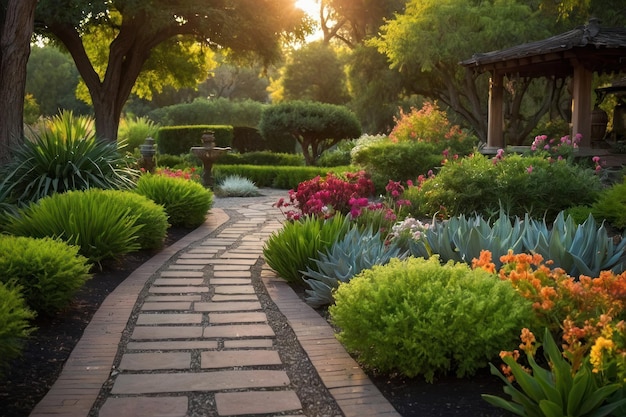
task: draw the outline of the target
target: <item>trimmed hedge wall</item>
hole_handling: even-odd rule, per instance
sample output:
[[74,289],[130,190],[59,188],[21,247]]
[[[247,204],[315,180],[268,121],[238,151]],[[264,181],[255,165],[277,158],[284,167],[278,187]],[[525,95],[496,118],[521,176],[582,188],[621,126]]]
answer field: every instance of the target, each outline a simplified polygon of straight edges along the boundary
[[296,189],[299,183],[313,178],[319,175],[324,176],[330,172],[337,174],[345,172],[355,172],[355,167],[347,166],[329,168],[325,167],[303,166],[267,166],[245,165],[214,165],[213,169],[213,173],[216,183],[220,182],[227,177],[237,175],[248,179],[254,182],[257,187],[268,187],[287,190],[292,189]]
[[190,153],[190,148],[194,146],[202,146],[202,142],[201,138],[204,132],[209,131],[213,131],[215,138],[215,147],[230,147],[233,143],[233,127],[226,125],[192,125],[188,126],[167,126],[159,129],[157,141],[159,154],[166,154],[177,155]]

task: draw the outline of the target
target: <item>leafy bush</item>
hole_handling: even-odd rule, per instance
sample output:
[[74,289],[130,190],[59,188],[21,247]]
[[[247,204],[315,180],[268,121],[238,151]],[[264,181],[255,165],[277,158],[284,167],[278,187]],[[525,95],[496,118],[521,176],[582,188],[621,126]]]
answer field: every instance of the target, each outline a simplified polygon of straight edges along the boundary
[[135,224],[141,227],[137,231],[137,241],[141,249],[158,249],[162,247],[169,227],[167,215],[164,207],[156,203],[147,197],[131,192],[124,192],[112,190],[103,191],[106,197],[116,202],[119,207],[124,209],[129,208],[132,215],[136,217]]
[[591,212],[594,217],[599,220],[606,220],[613,226],[620,229],[626,228],[626,176],[621,183],[615,184],[609,188],[602,191],[596,201],[591,206]]
[[156,154],[156,166],[163,168],[169,168],[173,169],[190,167],[192,155],[190,154],[175,155],[167,154]]
[[314,260],[320,252],[326,250],[335,242],[343,237],[350,227],[350,220],[346,217],[339,214],[330,219],[326,219],[315,217],[306,217],[297,221],[290,221],[285,223],[282,229],[270,235],[263,248],[263,254],[268,265],[277,272],[279,276],[289,282],[296,283],[303,283],[301,271],[309,269],[315,270],[315,264]]
[[65,112],[51,120],[41,132],[34,135],[34,139],[25,141],[15,152],[11,161],[3,167],[0,178],[4,178],[0,185],[0,189],[11,194],[16,199],[23,202],[36,201],[53,193],[60,193],[71,190],[81,190],[95,187],[105,189],[118,189],[131,188],[138,173],[129,167],[118,151],[116,143],[96,140],[93,120],[85,117],[74,117],[71,112]]
[[137,183],[136,192],[152,200],[156,203],[163,206],[168,216],[169,223],[173,226],[180,226],[188,228],[196,228],[204,222],[208,213],[213,203],[213,193],[198,183],[180,178],[176,178],[167,176],[146,174],[141,177]]
[[308,267],[306,271],[302,271],[305,283],[310,287],[305,292],[305,301],[314,307],[328,305],[333,303],[333,292],[341,282],[349,282],[352,277],[364,270],[377,265],[385,265],[393,258],[403,258],[407,252],[402,252],[400,247],[394,244],[387,244],[381,236],[380,230],[374,233],[372,227],[362,229],[354,223],[350,229],[343,238],[338,240],[328,249],[311,260],[315,263],[315,269]]
[[331,104],[316,102],[290,101],[266,107],[263,112],[259,124],[259,130],[264,138],[279,137],[287,133],[293,136],[300,145],[307,165],[314,165],[322,152],[343,140],[358,138],[361,133],[361,128],[357,117],[345,107]]
[[356,140],[347,140],[341,142],[334,147],[323,152],[317,162],[318,166],[326,167],[345,166],[351,164],[351,151],[356,145]]
[[8,232],[15,235],[34,237],[57,237],[72,245],[79,246],[79,253],[95,263],[108,259],[114,259],[140,248],[138,241],[139,232],[142,226],[137,224],[138,215],[133,213],[131,208],[121,203],[119,199],[111,198],[111,194],[99,189],[91,189],[83,191],[72,191],[62,194],[57,194],[44,198],[20,211],[17,216],[9,216],[6,226]]
[[124,143],[126,145],[124,150],[131,153],[142,145],[148,137],[156,138],[159,130],[159,125],[150,120],[146,117],[139,117],[135,118],[121,118],[118,133],[118,142]]
[[539,217],[545,216],[549,220],[553,219],[557,213],[571,206],[590,204],[595,200],[601,187],[600,181],[592,169],[585,169],[568,163],[564,160],[556,161],[540,157],[525,157],[518,155],[512,155],[491,159],[475,152],[473,156],[446,163],[434,177],[426,179],[421,183],[420,196],[420,206],[423,212],[412,214],[430,216],[443,211],[448,215],[481,213],[487,215],[497,213],[502,206],[510,215],[523,216],[527,213]]
[[86,280],[90,278],[89,270],[90,266],[85,258],[78,254],[79,248],[51,238],[34,239],[34,238],[0,235],[0,251],[3,255],[0,259],[0,282],[10,285],[14,282],[21,287],[21,291],[29,307],[40,313],[51,314],[66,306],[72,299],[76,291],[82,287]]
[[164,126],[172,125],[222,124],[226,125],[256,127],[260,121],[262,110],[266,105],[257,101],[249,100],[234,101],[224,98],[211,99],[197,98],[193,102],[177,104],[160,108],[150,112],[149,117],[156,122]]
[[341,284],[334,295],[335,303],[329,310],[333,323],[341,329],[338,338],[367,367],[386,373],[398,372],[409,377],[422,375],[431,383],[435,376],[454,370],[458,377],[469,375],[488,364],[503,348],[514,347],[518,330],[532,320],[531,304],[522,298],[508,283],[501,281],[494,275],[482,270],[471,270],[467,265],[450,263],[441,265],[438,259],[408,258],[404,261],[394,259],[384,266],[376,266],[357,275],[348,284]]
[[251,181],[249,179],[237,176],[230,176],[220,182],[217,188],[217,192],[219,196],[228,197],[244,197],[257,196],[260,194],[257,186]]
[[402,181],[414,179],[438,167],[443,159],[442,150],[436,144],[427,142],[411,142],[407,141],[396,143],[387,139],[361,148],[359,152],[353,152],[353,163],[370,174],[377,190],[382,190],[389,180]]
[[213,170],[213,175],[216,182],[221,181],[229,176],[237,175],[251,180],[259,187],[270,187],[278,189],[296,189],[301,182],[309,180],[317,176],[325,175],[329,172],[339,175],[348,172],[354,171],[353,167],[346,166],[329,168],[305,166],[269,166],[247,165],[214,165]]
[[0,281],[0,378],[2,375],[2,371],[10,364],[11,360],[20,356],[24,341],[34,329],[30,326],[29,321],[34,318],[35,314],[27,308],[26,304],[20,291],[21,287],[8,286]]

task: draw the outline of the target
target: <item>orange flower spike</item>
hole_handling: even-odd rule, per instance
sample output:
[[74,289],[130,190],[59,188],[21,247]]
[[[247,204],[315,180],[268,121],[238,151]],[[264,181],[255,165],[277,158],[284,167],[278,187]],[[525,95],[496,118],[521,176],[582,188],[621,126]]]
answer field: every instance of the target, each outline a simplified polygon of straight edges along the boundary
[[534,346],[536,339],[533,333],[527,328],[523,328],[521,334],[520,339],[521,337],[522,342],[519,346],[523,351],[530,355],[534,354]]

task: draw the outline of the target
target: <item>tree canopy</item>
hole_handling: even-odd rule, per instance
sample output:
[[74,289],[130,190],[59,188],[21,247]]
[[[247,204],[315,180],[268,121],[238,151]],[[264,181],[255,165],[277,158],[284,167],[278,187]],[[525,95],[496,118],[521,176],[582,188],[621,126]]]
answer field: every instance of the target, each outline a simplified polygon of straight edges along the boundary
[[[294,0],[182,0],[174,2],[166,0],[40,0],[37,11],[37,27],[40,33],[51,37],[62,43],[72,56],[87,88],[94,107],[97,134],[101,138],[115,141],[120,116],[124,105],[151,56],[156,55],[158,47],[166,42],[185,42],[192,40],[208,48],[217,49],[226,54],[243,58],[260,57],[265,64],[271,62],[280,56],[282,41],[304,37],[308,29],[303,12],[295,7]],[[102,36],[103,31],[113,38],[107,47],[99,49],[107,55],[97,59],[92,58],[88,50],[92,37]],[[155,68],[167,64],[161,60]],[[107,62],[101,68],[98,62]]]

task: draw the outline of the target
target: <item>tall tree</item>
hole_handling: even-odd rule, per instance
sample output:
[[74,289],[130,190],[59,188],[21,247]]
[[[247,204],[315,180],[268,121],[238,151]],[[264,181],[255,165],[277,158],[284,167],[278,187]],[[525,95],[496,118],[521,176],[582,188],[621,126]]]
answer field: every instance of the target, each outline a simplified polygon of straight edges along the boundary
[[[369,43],[387,55],[393,68],[405,73],[411,81],[409,92],[438,100],[451,108],[465,120],[467,125],[473,128],[479,137],[486,140],[486,122],[487,78],[465,70],[458,62],[471,57],[473,53],[500,49],[550,36],[547,21],[521,1],[509,0],[470,1],[466,0],[411,0],[407,5],[405,13],[397,16],[381,28],[381,35]],[[517,130],[520,136],[535,125],[543,114],[547,112],[552,101],[552,90],[554,83],[546,82],[542,102],[536,103],[535,112],[530,118],[524,119],[520,114],[519,95],[524,95],[532,81],[528,79],[512,80],[507,91],[512,95],[511,100],[509,119],[517,122],[527,120],[523,131]],[[518,136],[512,142],[520,141]]]
[[407,0],[320,0],[320,23],[325,43],[329,42],[333,39],[338,39],[353,49],[360,44],[368,37],[375,35],[385,19],[393,18],[394,13],[403,11]]
[[334,104],[345,104],[349,99],[346,84],[346,75],[337,53],[332,46],[322,42],[311,42],[292,52],[282,72],[282,76],[278,81],[280,94],[272,94],[273,101],[288,100],[306,100]]
[[23,133],[23,117],[24,95],[27,63],[30,51],[30,42],[33,32],[35,8],[38,0],[0,0],[0,165],[6,163],[10,158],[10,150],[12,144],[21,140]]
[[[55,38],[65,46],[72,56],[88,90],[94,107],[97,134],[101,139],[116,140],[120,115],[138,77],[156,47],[165,42],[183,38],[196,40],[209,47],[222,50],[237,55],[260,56],[267,64],[279,56],[281,43],[287,37],[303,38],[307,29],[302,11],[294,6],[294,0],[182,0],[174,2],[169,0],[40,0],[38,19],[42,25],[43,32]],[[86,50],[86,41],[98,27],[106,27],[113,31],[114,37],[108,48],[106,71],[100,76]]]

